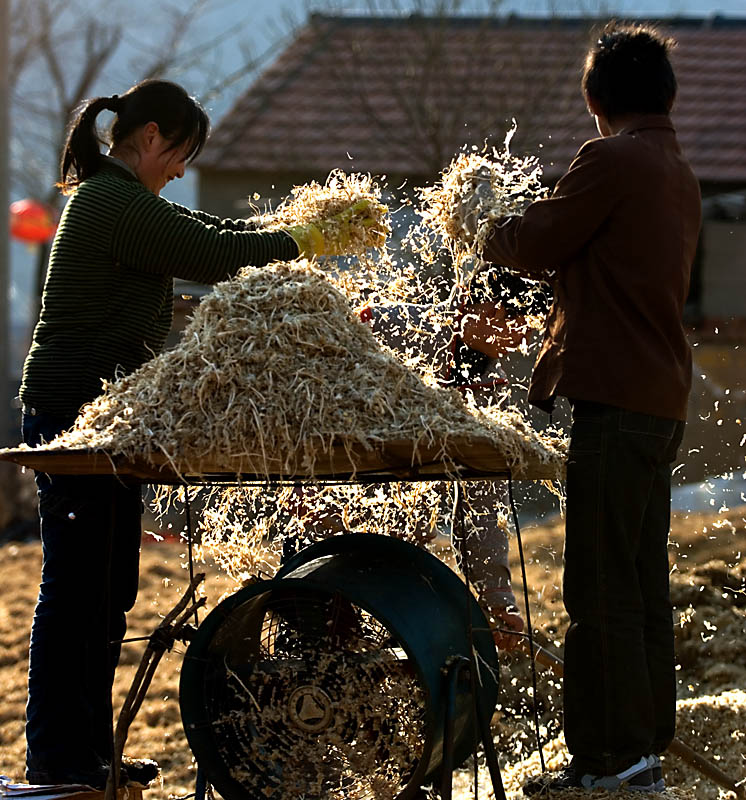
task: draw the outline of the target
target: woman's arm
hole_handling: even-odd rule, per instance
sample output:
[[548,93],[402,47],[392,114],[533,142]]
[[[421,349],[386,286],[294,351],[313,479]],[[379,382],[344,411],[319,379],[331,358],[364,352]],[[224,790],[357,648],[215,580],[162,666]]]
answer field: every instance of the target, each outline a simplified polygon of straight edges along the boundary
[[255,219],[240,219],[222,218],[208,213],[201,210],[192,209],[173,202],[170,203],[180,214],[194,218],[202,222],[207,225],[212,225],[221,230],[229,230],[238,232],[253,231],[258,230]]
[[112,253],[115,263],[138,270],[168,275],[201,283],[213,283],[234,275],[242,266],[251,265],[261,267],[275,260],[293,260],[299,256],[299,247],[288,233],[235,230],[229,225],[218,225],[203,221],[201,213],[183,213],[170,202],[149,192],[141,192],[129,203],[114,229],[112,240]]

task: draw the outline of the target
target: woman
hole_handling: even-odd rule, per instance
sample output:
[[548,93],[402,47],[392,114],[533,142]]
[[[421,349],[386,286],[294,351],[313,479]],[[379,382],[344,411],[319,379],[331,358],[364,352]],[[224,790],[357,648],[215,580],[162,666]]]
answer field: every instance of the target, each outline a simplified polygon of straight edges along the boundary
[[[183,177],[185,167],[203,148],[210,121],[201,106],[175,83],[151,80],[138,84],[122,95],[88,101],[71,127],[61,162],[61,191],[69,196],[52,248],[40,316],[24,367],[22,389],[24,442],[35,447],[72,425],[81,406],[101,393],[102,382],[133,371],[162,349],[172,320],[174,276],[206,284],[225,279],[246,265],[261,267],[272,261],[344,251],[345,228],[352,214],[367,217],[366,204],[357,204],[335,221],[336,239],[324,224],[302,226],[272,233],[254,231],[244,221],[224,220],[171,203],[158,195],[170,180]],[[33,783],[84,783],[100,789],[105,785],[112,754],[111,685],[126,627],[125,616],[137,594],[141,502],[139,485],[128,485],[116,478],[89,476],[51,476],[39,473],[37,477],[43,551],[42,581],[31,634],[27,728],[27,779]],[[115,113],[108,156],[101,154],[96,119],[104,109]],[[147,783],[158,771],[152,764],[130,763],[123,777]]]

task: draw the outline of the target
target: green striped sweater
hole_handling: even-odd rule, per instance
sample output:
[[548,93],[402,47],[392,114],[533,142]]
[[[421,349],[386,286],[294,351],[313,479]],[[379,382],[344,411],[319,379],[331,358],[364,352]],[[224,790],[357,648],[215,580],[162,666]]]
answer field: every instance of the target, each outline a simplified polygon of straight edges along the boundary
[[21,396],[24,405],[53,414],[74,415],[82,405],[102,392],[102,382],[133,371],[162,349],[173,318],[173,277],[211,284],[234,274],[244,265],[263,266],[274,260],[290,260],[298,256],[298,247],[285,232],[265,233],[247,230],[242,220],[224,220],[171,203],[147,190],[131,173],[107,157],[99,171],[78,187],[66,204],[52,247],[40,316],[24,366]]

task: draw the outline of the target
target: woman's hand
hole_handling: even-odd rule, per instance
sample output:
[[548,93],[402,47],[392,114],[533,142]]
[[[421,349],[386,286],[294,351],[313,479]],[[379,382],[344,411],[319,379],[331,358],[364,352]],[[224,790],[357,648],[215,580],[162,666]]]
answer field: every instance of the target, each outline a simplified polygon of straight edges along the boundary
[[344,255],[353,252],[359,252],[368,247],[382,248],[386,237],[385,231],[378,228],[381,219],[386,209],[381,205],[367,199],[362,199],[351,205],[340,213],[319,222],[296,226],[286,230],[298,246],[300,256],[304,257]]

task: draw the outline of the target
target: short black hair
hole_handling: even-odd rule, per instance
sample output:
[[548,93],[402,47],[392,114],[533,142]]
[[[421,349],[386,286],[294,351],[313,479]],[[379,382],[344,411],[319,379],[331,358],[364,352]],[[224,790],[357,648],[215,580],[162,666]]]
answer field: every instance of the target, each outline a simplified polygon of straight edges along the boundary
[[668,114],[671,110],[677,92],[677,83],[669,57],[670,52],[676,43],[674,39],[661,35],[653,26],[642,24],[626,24],[613,21],[606,25],[587,54],[582,79],[583,92],[598,104],[603,115],[610,120],[632,113]]

